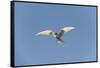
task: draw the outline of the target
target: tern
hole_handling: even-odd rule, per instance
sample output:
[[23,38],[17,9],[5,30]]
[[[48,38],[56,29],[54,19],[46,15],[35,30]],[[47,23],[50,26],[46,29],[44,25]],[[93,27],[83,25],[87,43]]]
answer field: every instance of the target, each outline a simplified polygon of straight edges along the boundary
[[35,35],[40,35],[47,36],[51,36],[55,38],[57,43],[62,43],[63,41],[61,38],[65,32],[69,32],[73,30],[74,29],[76,28],[74,27],[65,27],[61,29],[60,30],[59,32],[55,32],[51,30],[45,30],[38,33]]

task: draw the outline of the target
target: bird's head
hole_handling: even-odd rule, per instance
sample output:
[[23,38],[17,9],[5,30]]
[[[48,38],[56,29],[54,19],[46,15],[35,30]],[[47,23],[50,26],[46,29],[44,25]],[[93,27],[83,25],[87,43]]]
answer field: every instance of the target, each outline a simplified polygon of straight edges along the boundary
[[56,35],[59,33],[55,32],[55,36]]

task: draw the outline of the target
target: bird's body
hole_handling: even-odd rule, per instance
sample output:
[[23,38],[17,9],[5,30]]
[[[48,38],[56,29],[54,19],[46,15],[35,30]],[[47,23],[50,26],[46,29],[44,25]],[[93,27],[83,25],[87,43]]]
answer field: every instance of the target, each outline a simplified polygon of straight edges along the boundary
[[56,38],[57,35],[54,31],[52,35],[52,36]]
[[35,35],[42,35],[49,36],[53,36],[56,40],[57,43],[60,43],[64,41],[60,38],[63,36],[64,32],[68,32],[76,28],[74,27],[65,27],[61,29],[60,32],[54,32],[51,30],[46,30],[38,33]]
[[62,40],[60,36],[59,38],[59,35],[56,31],[53,36],[55,39],[56,37],[56,42],[63,42],[63,40]]

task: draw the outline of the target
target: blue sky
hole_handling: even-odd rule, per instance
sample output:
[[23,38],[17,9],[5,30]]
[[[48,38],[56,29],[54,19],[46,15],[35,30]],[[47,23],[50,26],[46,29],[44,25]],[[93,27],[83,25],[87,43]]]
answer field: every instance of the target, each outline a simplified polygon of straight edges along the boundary
[[[44,4],[32,3],[24,3],[16,2],[15,5],[15,62],[16,66],[25,65],[31,65],[46,64],[61,63],[78,62],[91,61],[95,61],[96,59],[96,7],[87,7],[79,6],[61,5]],[[65,35],[61,38],[65,41],[63,42],[65,43],[59,44],[56,43],[54,38],[50,37],[42,36],[36,36],[35,34],[41,31],[45,30],[50,29],[56,32],[60,30],[60,29],[65,26],[71,26],[76,28],[76,29],[70,32],[63,34]]]

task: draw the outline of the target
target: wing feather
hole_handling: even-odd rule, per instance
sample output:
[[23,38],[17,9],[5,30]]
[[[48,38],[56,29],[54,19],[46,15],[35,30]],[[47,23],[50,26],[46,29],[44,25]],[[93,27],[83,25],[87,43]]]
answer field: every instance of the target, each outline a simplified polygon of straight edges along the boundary
[[65,27],[60,30],[63,30],[64,32],[68,32],[76,28],[74,27]]
[[68,32],[76,28],[74,27],[65,27],[63,28],[62,28],[58,34],[58,37],[60,37],[65,33],[63,32]]
[[51,30],[47,30],[40,32],[35,35],[41,35],[48,36],[52,35],[53,31]]

